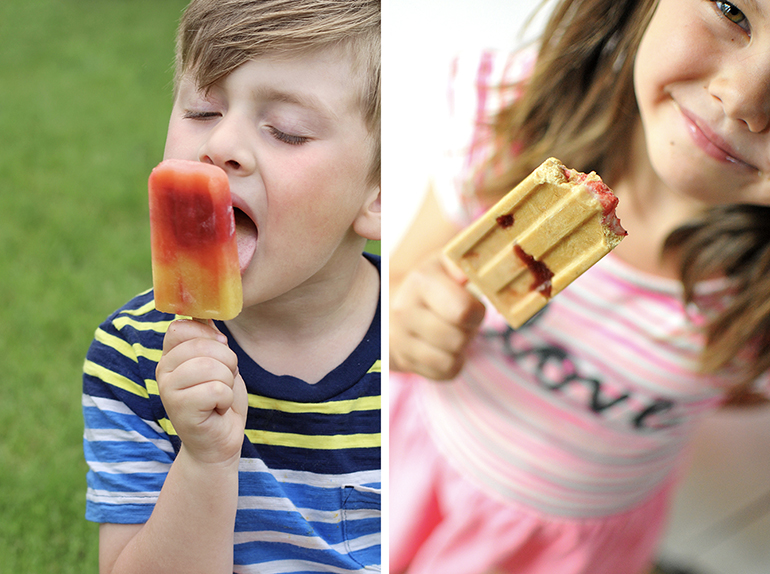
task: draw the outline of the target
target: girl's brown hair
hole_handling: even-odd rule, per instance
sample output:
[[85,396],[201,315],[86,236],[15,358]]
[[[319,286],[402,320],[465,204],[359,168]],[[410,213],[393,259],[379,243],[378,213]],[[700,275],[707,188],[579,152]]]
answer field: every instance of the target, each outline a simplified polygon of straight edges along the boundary
[[256,57],[281,55],[296,56],[316,50],[339,46],[352,56],[353,68],[359,80],[359,104],[375,148],[370,180],[380,180],[380,133],[381,77],[380,39],[381,19],[380,0],[193,0],[184,12],[177,34],[176,63],[176,86],[183,74],[191,73],[200,89],[206,90],[244,63]]
[[[483,202],[490,203],[508,191],[548,157],[555,156],[581,171],[595,170],[611,183],[622,171],[623,150],[628,148],[639,119],[633,84],[633,68],[636,51],[657,4],[657,0],[559,0],[544,31],[535,68],[519,98],[499,114],[494,127],[499,145],[493,163],[507,165],[507,171],[500,176],[489,179],[478,193]],[[694,302],[696,283],[720,273],[733,280],[737,296],[707,327],[707,340],[702,359],[703,372],[714,372],[729,366],[738,370],[737,394],[746,391],[754,379],[770,369],[770,207],[734,205],[713,208],[704,212],[702,216],[672,233],[664,247],[667,252],[675,251],[681,259],[681,271],[686,301]]]

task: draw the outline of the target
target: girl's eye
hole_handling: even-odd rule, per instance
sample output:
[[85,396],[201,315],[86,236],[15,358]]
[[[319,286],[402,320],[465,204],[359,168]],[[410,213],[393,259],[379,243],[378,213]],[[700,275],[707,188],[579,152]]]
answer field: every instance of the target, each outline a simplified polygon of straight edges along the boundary
[[740,10],[734,5],[728,2],[716,0],[715,4],[717,8],[722,14],[722,15],[733,23],[739,26],[748,32],[749,31],[748,20],[741,10]]
[[284,143],[291,145],[301,145],[308,142],[310,138],[303,136],[299,136],[285,133],[271,126],[270,130],[271,134],[278,140]]

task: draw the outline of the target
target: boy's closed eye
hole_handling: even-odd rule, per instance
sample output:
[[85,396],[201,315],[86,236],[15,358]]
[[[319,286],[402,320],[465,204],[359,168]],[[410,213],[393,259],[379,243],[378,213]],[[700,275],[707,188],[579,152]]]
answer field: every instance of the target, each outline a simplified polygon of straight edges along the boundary
[[[270,133],[276,140],[291,145],[301,145],[310,141],[310,137],[289,133],[272,126],[266,126]],[[183,118],[193,120],[209,120],[221,117],[222,113],[211,111],[185,110],[183,113]]]
[[221,116],[220,112],[189,110],[184,110],[183,116],[185,119],[202,120],[212,119]]
[[291,134],[282,131],[272,126],[268,126],[268,129],[274,138],[280,141],[289,145],[301,145],[310,141],[310,137]]

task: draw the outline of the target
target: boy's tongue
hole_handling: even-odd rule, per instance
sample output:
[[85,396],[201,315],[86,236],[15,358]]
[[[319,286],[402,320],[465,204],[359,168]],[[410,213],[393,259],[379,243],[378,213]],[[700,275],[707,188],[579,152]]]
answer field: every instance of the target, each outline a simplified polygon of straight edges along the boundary
[[256,248],[258,233],[255,223],[244,213],[238,209],[234,210],[236,230],[236,236],[241,274],[243,274],[253,258]]

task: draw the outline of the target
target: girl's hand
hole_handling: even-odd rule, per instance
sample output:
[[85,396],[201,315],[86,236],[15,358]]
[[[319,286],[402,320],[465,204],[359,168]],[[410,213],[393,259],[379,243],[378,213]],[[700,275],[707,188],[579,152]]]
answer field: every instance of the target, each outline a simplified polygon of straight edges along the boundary
[[156,369],[156,376],[162,401],[168,416],[190,456],[202,463],[228,463],[239,457],[243,440],[248,404],[247,391],[243,380],[238,373],[237,356],[228,346],[225,336],[215,328],[212,321],[207,324],[181,319],[171,324],[164,338],[163,353]]
[[453,378],[459,373],[464,363],[467,346],[476,335],[485,313],[485,306],[463,286],[466,281],[461,272],[438,254],[434,254],[406,276],[391,296],[390,307],[390,368],[396,371],[407,371],[437,380],[445,380]]

